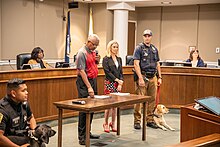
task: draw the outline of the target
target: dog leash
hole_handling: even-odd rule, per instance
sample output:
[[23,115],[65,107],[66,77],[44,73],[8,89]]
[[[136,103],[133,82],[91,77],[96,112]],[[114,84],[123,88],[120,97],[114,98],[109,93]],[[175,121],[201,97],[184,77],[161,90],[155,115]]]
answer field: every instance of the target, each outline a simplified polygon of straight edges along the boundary
[[157,86],[157,93],[155,102],[156,106],[159,104],[160,92],[160,86]]

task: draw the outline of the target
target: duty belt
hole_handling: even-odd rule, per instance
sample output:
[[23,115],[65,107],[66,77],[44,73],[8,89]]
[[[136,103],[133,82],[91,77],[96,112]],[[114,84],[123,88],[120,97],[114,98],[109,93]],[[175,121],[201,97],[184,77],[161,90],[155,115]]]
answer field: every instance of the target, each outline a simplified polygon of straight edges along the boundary
[[155,73],[148,73],[144,71],[141,72],[143,76],[144,75],[146,78],[152,78],[157,74]]
[[16,135],[17,136],[27,136],[28,135],[28,131],[26,130],[19,130],[11,129],[12,134]]

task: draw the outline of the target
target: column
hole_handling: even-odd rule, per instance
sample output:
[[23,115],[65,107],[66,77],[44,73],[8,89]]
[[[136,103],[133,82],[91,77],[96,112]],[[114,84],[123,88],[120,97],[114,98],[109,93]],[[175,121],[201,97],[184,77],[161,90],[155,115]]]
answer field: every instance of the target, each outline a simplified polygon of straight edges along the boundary
[[107,3],[107,9],[110,10],[114,10],[114,26],[113,39],[117,41],[119,44],[119,55],[122,59],[122,64],[125,65],[125,57],[127,54],[128,35],[128,16],[129,10],[135,11],[135,5],[131,3],[119,2],[121,3],[114,2],[112,3]]

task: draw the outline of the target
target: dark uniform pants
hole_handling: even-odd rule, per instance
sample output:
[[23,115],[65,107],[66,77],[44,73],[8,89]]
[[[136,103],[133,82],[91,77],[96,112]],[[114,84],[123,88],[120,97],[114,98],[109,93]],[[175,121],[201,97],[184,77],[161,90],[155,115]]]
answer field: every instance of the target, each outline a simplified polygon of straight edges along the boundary
[[[83,112],[79,112],[78,129],[78,138],[79,140],[83,140],[84,139],[85,141],[86,135],[86,113]],[[79,77],[78,75],[76,83],[77,84],[78,96],[80,98],[86,98],[90,95],[88,93],[88,89],[87,87],[84,83],[80,75]],[[97,95],[97,79],[95,78],[93,79],[88,79],[94,91],[95,95]],[[90,121],[90,125],[91,125],[93,117],[93,113],[91,113]]]
[[14,143],[20,146],[25,144],[30,143],[30,140],[28,136],[8,136],[6,137]]

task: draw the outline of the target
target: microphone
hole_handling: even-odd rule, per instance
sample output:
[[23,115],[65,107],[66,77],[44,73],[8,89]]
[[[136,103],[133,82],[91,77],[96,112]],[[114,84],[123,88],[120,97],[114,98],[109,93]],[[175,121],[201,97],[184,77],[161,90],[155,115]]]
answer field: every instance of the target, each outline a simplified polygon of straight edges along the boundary
[[98,56],[98,50],[95,50],[96,56]]
[[10,62],[10,58],[8,61],[9,62],[9,66],[10,66],[13,71],[14,69],[11,64]]
[[77,101],[72,101],[73,104],[79,104],[83,105],[87,103],[85,101],[81,101],[79,100]]
[[100,55],[98,55],[98,50],[95,50],[96,57],[99,56],[99,57],[98,61],[97,58],[95,62],[97,64],[99,64],[100,60]]
[[45,63],[48,65],[53,68],[55,68],[53,66],[48,63]]

